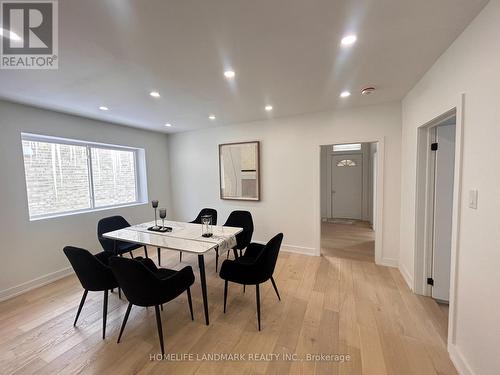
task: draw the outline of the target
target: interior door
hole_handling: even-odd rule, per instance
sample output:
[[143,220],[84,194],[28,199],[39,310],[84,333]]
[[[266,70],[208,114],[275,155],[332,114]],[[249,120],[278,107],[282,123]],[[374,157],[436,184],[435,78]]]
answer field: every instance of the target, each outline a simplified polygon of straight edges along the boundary
[[444,125],[436,127],[436,141],[439,148],[435,151],[434,208],[434,224],[432,254],[432,276],[434,283],[432,290],[432,297],[444,301],[449,301],[450,278],[451,256],[451,241],[454,175],[455,147],[455,125]]
[[332,217],[338,218],[361,219],[362,215],[362,154],[344,154],[342,155],[333,155],[331,167],[332,205]]

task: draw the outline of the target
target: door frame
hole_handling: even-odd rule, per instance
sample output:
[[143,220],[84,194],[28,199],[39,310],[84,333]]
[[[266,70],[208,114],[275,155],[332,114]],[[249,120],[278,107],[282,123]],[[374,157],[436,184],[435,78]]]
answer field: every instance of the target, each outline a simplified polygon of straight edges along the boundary
[[321,146],[337,144],[362,143],[377,143],[377,151],[376,155],[377,167],[377,174],[376,203],[377,211],[373,216],[376,217],[377,229],[375,232],[375,264],[384,265],[394,267],[398,266],[392,261],[385,261],[382,253],[383,245],[383,232],[384,202],[383,198],[384,186],[384,167],[385,161],[384,157],[385,153],[384,146],[385,137],[375,138],[370,137],[368,138],[358,137],[360,138],[340,138],[332,139],[317,146],[317,161],[316,165],[317,171],[315,182],[317,188],[316,201],[314,205],[315,209],[315,231],[316,243],[314,255],[319,256],[321,255],[321,175]]
[[433,213],[431,209],[430,193],[431,189],[429,175],[433,171],[431,168],[429,146],[431,130],[452,116],[456,116],[455,131],[455,154],[452,226],[450,277],[450,290],[448,332],[448,346],[455,344],[456,305],[456,284],[458,276],[458,261],[461,209],[460,204],[462,192],[461,178],[462,170],[464,112],[465,94],[461,94],[456,105],[427,122],[417,128],[416,172],[415,233],[414,271],[413,291],[417,294],[431,296],[431,289],[427,284],[430,256],[430,242],[432,234]]

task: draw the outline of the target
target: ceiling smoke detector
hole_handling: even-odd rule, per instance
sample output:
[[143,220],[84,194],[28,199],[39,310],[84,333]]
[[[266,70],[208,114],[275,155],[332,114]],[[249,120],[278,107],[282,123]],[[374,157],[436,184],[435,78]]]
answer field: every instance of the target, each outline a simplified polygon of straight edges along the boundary
[[376,88],[374,87],[366,87],[361,90],[361,94],[364,95],[369,95],[375,92]]

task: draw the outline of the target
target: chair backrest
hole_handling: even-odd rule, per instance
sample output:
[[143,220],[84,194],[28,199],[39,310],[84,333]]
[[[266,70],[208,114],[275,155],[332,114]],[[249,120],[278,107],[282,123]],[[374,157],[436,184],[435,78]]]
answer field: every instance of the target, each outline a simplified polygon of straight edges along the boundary
[[98,239],[102,247],[106,251],[114,252],[114,245],[115,245],[113,240],[102,237],[102,234],[116,230],[122,229],[130,226],[127,220],[121,216],[117,215],[118,216],[113,216],[104,218],[99,221],[97,227],[97,233]]
[[142,306],[150,306],[158,304],[157,299],[158,280],[154,274],[143,264],[138,260],[114,256],[109,259],[109,264],[113,273],[125,295],[128,301],[135,305]]
[[279,233],[270,240],[268,242],[262,250],[258,257],[256,258],[255,265],[259,272],[265,280],[269,279],[273,274],[276,263],[283,238],[283,233]]
[[241,211],[238,210],[231,212],[224,226],[239,227],[243,228],[242,232],[236,235],[236,239],[237,243],[236,248],[239,249],[243,249],[247,247],[250,243],[253,235],[254,227],[251,213],[248,211]]
[[199,212],[198,216],[190,223],[201,224],[201,217],[205,215],[210,215],[212,218],[212,225],[217,225],[217,212],[215,209],[211,208],[204,208]]
[[103,263],[96,257],[87,250],[70,246],[66,246],[63,250],[74,270],[84,289],[92,291],[99,291],[113,288],[117,286],[117,283],[110,268]]

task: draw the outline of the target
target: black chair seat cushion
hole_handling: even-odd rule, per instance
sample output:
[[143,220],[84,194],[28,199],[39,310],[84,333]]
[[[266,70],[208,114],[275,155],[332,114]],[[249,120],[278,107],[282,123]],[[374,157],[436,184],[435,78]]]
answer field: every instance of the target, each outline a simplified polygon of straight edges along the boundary
[[265,245],[253,243],[249,244],[244,255],[234,260],[225,260],[221,266],[220,277],[225,280],[241,284],[250,285],[260,284],[270,279],[273,273],[283,235],[280,233],[274,237]]
[[262,277],[256,272],[254,268],[249,266],[253,265],[254,261],[252,259],[248,259],[242,260],[241,257],[236,260],[225,260],[221,267],[220,276],[222,279],[241,284],[250,285],[259,284],[266,281],[269,278]]
[[169,302],[181,294],[194,283],[194,274],[191,266],[187,266],[178,271],[162,268],[158,269],[152,260],[148,258],[138,258],[132,259],[113,256],[110,259],[110,265],[119,284],[130,303],[139,306],[155,306]]
[[116,248],[117,251],[116,252],[117,255],[126,253],[131,251],[142,247],[143,245],[125,242],[117,241]]
[[157,268],[156,264],[149,258],[137,257],[135,259],[141,262],[152,272],[160,279],[164,279],[173,276],[177,271],[171,269],[161,268]]

